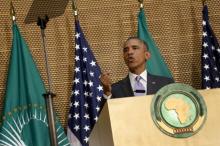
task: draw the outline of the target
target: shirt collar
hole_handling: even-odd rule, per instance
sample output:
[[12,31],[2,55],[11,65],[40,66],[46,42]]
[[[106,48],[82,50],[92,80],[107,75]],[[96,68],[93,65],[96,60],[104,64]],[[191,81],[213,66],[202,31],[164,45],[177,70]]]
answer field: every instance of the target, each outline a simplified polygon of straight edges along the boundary
[[[147,82],[147,71],[145,69],[140,75],[141,76],[143,80]],[[131,81],[135,80],[135,79],[138,75],[137,75],[133,73],[129,72],[129,76],[130,80],[133,80]]]

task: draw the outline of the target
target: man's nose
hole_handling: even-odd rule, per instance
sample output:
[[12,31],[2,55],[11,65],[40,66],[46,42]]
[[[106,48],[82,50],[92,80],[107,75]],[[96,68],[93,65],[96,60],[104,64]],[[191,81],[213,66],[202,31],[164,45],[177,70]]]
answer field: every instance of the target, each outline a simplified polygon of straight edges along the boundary
[[128,54],[133,54],[134,51],[133,48],[128,48]]

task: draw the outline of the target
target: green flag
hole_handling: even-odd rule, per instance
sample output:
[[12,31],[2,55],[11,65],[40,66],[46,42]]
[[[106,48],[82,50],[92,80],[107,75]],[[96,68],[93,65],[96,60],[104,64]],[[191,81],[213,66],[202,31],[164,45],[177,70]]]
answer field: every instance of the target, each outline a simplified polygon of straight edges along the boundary
[[[44,84],[27,45],[25,41],[22,37],[18,27],[15,22],[13,25],[13,41],[8,74],[7,85],[6,89],[4,106],[3,113],[3,117],[2,122],[0,128],[0,145],[15,146],[50,146],[49,124],[48,124],[44,98],[43,98],[42,94],[46,92]],[[56,126],[58,143],[60,146],[69,145],[69,143],[63,129],[57,119]]]
[[145,9],[141,8],[138,17],[138,37],[147,43],[149,50],[151,54],[151,58],[147,61],[147,68],[148,72],[154,75],[162,76],[170,78],[172,78],[171,72],[170,71],[168,67],[164,61],[163,57],[161,56],[160,52],[155,43],[149,31],[148,31],[145,14],[144,15],[144,10]]

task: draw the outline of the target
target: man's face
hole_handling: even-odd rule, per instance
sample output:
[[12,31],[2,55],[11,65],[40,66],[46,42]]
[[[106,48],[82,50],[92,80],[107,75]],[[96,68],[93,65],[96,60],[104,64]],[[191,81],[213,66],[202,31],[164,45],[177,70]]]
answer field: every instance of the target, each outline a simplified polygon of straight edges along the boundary
[[124,46],[123,52],[124,60],[126,64],[131,72],[142,71],[145,69],[145,64],[148,58],[149,60],[150,56],[150,53],[147,51],[145,46],[144,43],[139,40],[134,38],[127,41]]

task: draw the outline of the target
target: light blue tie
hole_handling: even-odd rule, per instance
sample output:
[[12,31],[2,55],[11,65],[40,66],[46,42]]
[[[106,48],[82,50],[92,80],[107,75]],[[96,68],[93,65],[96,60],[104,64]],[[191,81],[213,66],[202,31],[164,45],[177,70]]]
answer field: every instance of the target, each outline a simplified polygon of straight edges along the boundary
[[145,88],[141,82],[140,81],[142,77],[141,76],[137,76],[135,79],[134,91],[134,95],[137,96],[141,96],[145,95]]

